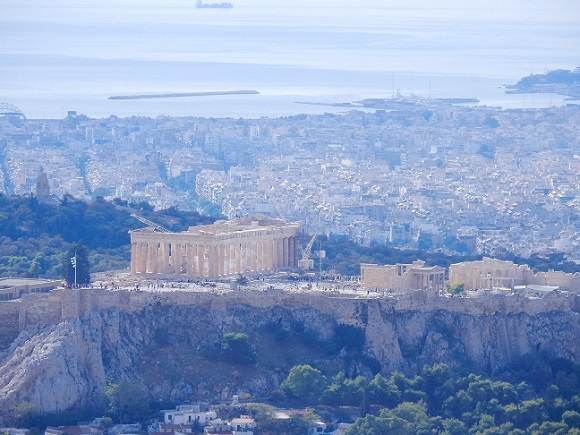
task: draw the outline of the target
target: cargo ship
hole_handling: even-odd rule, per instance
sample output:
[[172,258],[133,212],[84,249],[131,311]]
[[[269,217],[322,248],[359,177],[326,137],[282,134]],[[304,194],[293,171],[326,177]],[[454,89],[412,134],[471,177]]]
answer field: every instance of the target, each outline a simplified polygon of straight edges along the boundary
[[212,3],[204,3],[200,0],[197,0],[195,8],[209,8],[224,9],[228,9],[233,8],[233,4],[228,2]]

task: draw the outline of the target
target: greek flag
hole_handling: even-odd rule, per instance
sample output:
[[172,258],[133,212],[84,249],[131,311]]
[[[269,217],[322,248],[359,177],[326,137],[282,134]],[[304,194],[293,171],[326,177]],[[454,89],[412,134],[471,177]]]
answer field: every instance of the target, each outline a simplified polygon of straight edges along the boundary
[[71,259],[70,260],[73,267],[76,268],[76,255],[75,257],[71,257]]

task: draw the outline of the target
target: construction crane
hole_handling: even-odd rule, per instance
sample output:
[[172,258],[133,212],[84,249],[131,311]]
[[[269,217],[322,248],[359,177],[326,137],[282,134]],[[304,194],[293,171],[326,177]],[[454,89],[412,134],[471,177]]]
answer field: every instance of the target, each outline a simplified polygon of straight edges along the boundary
[[314,262],[311,257],[311,251],[315,240],[317,236],[314,234],[308,243],[305,248],[301,249],[302,257],[298,262],[298,266],[302,269],[307,270],[312,270],[314,267]]
[[169,230],[160,225],[153,222],[143,217],[133,213],[132,212],[131,216],[143,223],[149,226],[154,228],[155,231],[163,233],[170,233],[173,232]]

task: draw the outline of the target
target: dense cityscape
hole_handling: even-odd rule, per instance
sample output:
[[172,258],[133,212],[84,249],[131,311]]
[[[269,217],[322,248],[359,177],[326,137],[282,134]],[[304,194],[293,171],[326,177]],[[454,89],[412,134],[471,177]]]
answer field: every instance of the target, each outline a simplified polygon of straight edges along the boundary
[[240,119],[143,117],[92,119],[72,111],[61,120],[26,120],[19,116],[0,117],[0,156],[3,179],[0,188],[5,194],[34,195],[41,172],[46,174],[51,197],[60,199],[66,193],[80,199],[101,197],[136,203],[147,202],[157,209],[201,210],[231,218],[262,214],[301,224],[305,233],[343,235],[364,246],[378,244],[493,256],[508,252],[527,257],[533,253],[563,252],[572,260],[579,260],[578,189],[580,185],[580,107],[572,105],[542,109],[501,110],[489,107],[464,107],[434,100],[398,98],[385,110],[351,110],[341,114],[303,115],[281,118]]
[[263,0],[65,1],[2,0],[0,23],[0,433],[8,435],[580,435],[580,2],[568,0],[512,2],[393,0],[267,2]]

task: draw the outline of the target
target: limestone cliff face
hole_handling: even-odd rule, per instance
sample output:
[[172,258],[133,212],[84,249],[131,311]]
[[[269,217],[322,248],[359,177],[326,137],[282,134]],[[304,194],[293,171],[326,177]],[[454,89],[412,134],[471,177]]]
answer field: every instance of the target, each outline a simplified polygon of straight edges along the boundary
[[[523,300],[501,301],[431,299],[419,294],[408,300],[358,299],[261,295],[259,299],[229,298],[212,295],[191,303],[149,300],[133,308],[93,307],[78,318],[47,325],[29,325],[0,356],[0,409],[7,410],[16,403],[34,402],[41,411],[50,412],[99,404],[107,381],[132,382],[142,385],[155,400],[179,400],[226,397],[241,391],[260,398],[279,385],[294,364],[310,363],[330,372],[342,369],[344,361],[329,357],[321,347],[301,338],[301,334],[320,341],[333,339],[335,325],[344,323],[363,328],[365,333],[365,354],[379,361],[384,371],[401,370],[413,372],[425,364],[445,362],[453,366],[467,364],[489,371],[506,366],[516,357],[545,351],[549,356],[578,361],[580,354],[580,324],[575,300],[544,301],[540,308]],[[228,332],[244,332],[249,335],[258,355],[257,366],[241,366],[216,359],[223,334]],[[280,333],[289,330],[289,336]]]

